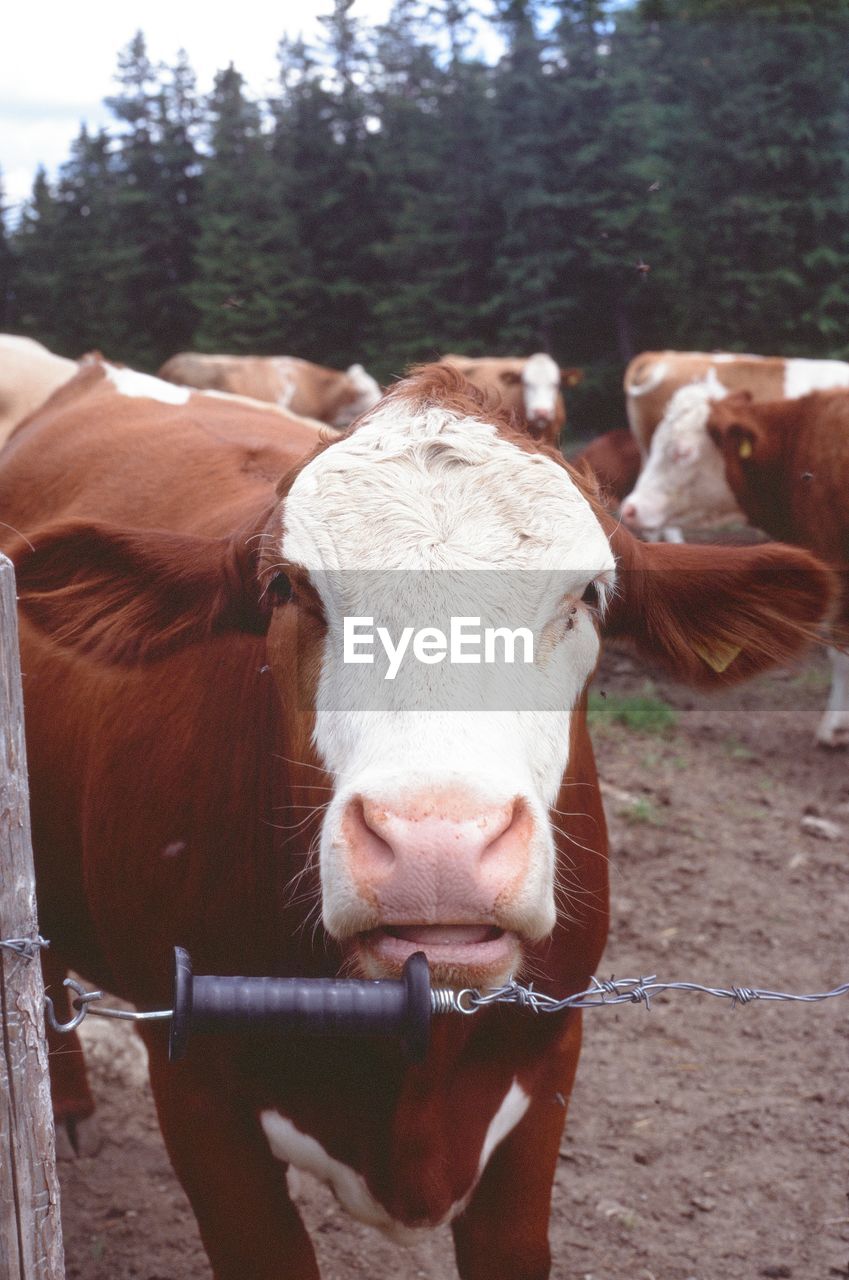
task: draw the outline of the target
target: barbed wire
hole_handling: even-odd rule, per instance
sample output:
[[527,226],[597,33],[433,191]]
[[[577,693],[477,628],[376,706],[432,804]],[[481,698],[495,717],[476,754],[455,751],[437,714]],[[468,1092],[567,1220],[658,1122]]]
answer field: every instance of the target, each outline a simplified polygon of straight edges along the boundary
[[43,949],[49,948],[50,942],[39,935],[34,938],[16,938],[0,940],[0,950],[6,950],[24,959],[31,960]]
[[827,992],[799,994],[742,986],[733,986],[729,988],[713,987],[691,982],[658,982],[655,974],[646,977],[603,980],[593,977],[587,989],[559,1000],[535,989],[532,983],[526,986],[514,981],[485,993],[469,988],[453,994],[452,1011],[469,1014],[494,1004],[508,1004],[528,1009],[535,1013],[554,1013],[576,1008],[614,1007],[623,1004],[642,1004],[650,1011],[653,997],[669,991],[695,992],[730,1001],[733,1008],[760,1000],[811,1003],[849,994],[849,981]]

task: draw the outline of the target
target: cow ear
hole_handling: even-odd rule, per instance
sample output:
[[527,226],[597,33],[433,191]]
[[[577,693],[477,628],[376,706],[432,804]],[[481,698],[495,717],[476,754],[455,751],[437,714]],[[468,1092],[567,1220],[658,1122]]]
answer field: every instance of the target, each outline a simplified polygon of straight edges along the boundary
[[107,523],[72,520],[45,526],[9,550],[15,566],[19,605],[27,619],[60,646],[107,662],[124,664],[154,660],[185,646],[228,631],[263,633],[267,628],[271,608],[263,603],[255,574],[254,543],[243,537],[220,539],[162,531],[125,528]]
[[727,547],[640,543],[619,526],[610,536],[618,564],[616,591],[603,627],[607,635],[626,637],[648,658],[656,661],[676,678],[694,685],[729,685],[792,658],[816,637],[816,629],[828,613],[837,583],[827,568],[806,551],[776,543],[749,547]]
[[576,386],[583,381],[584,373],[581,369],[572,367],[566,368],[561,367],[560,372],[562,382],[568,388]]

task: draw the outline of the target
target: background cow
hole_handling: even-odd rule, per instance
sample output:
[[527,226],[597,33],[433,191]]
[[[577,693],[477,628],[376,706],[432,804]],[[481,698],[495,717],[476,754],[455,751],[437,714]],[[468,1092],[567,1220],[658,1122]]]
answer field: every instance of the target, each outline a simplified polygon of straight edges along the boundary
[[749,392],[739,392],[712,404],[707,424],[708,434],[722,453],[728,485],[750,522],[771,536],[808,548],[842,572],[843,599],[831,630],[838,647],[830,649],[833,676],[829,702],[817,732],[817,742],[828,747],[849,747],[849,512],[849,393],[842,391],[814,393],[796,400],[755,403]]
[[[17,433],[0,463],[0,507],[21,535],[3,534],[17,566],[41,926],[69,965],[143,1007],[169,999],[168,953],[175,942],[187,946],[201,972],[395,975],[411,951],[424,950],[436,981],[487,986],[515,972],[558,997],[584,988],[601,957],[607,930],[607,851],[604,819],[586,721],[586,687],[598,659],[601,632],[625,637],[679,678],[720,687],[794,655],[828,608],[831,578],[807,552],[778,546],[726,549],[642,545],[614,524],[555,451],[537,448],[451,369],[433,366],[400,383],[350,434],[303,459],[277,428],[215,400],[179,402],[108,368],[90,367]],[[560,1138],[579,1051],[581,1013],[538,1020],[515,1008],[439,1020],[425,1062],[413,1066],[393,1043],[216,1036],[191,1043],[186,1059],[169,1067],[162,1027],[145,1026],[152,1086],[170,1157],[191,1199],[217,1280],[317,1280],[316,1258],[285,1185],[290,1162],[324,1178],[352,1214],[400,1236],[450,1220],[464,1280],[543,1280],[549,1274],[548,1215]],[[484,587],[510,570],[541,645],[532,675],[555,709],[438,710],[428,700],[428,666],[383,708],[357,709],[358,680],[338,651],[343,617],[380,611],[397,623],[443,588],[437,569],[466,570]]]
[[628,428],[617,428],[598,436],[576,452],[569,455],[569,461],[575,468],[587,464],[598,480],[602,496],[608,506],[614,509],[618,507],[622,499],[632,489],[640,470],[641,453],[632,433]]
[[376,403],[380,396],[380,389],[374,379],[357,363],[344,372],[327,368],[293,356],[261,357],[180,353],[170,358],[159,370],[159,377],[181,385],[238,394],[274,403],[301,416],[316,419],[343,430],[358,416]]
[[709,402],[735,390],[749,390],[756,400],[798,397],[816,389],[849,385],[849,364],[840,361],[663,351],[645,353],[633,359],[626,370],[624,384],[629,422],[645,459],[637,484],[621,505],[622,519],[631,527],[652,533],[674,525],[702,526],[741,518],[741,513],[724,480],[722,464],[705,430]]
[[54,390],[73,376],[79,369],[75,361],[55,355],[42,345],[28,338],[15,335],[0,334],[0,446],[19,422],[42,404]]
[[534,439],[556,447],[566,420],[565,405],[561,391],[561,382],[568,388],[581,382],[582,374],[579,369],[571,368],[560,369],[552,358],[543,352],[526,357],[470,357],[451,354],[442,357],[442,361],[456,368],[476,387],[495,396],[515,413]]

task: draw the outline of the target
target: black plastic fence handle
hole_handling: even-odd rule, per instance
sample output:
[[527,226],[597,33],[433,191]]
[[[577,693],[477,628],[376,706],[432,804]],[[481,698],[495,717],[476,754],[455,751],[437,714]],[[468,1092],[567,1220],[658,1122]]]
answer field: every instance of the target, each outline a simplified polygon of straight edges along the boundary
[[429,1039],[431,1005],[429,970],[424,952],[414,953],[406,962],[400,980],[363,981],[347,979],[324,979],[193,975],[190,957],[183,948],[174,948],[174,993],[169,1052],[172,1063],[184,1056],[191,1033],[259,1028],[319,1035],[390,1035],[403,1038],[413,1059],[420,1060],[426,1052]]

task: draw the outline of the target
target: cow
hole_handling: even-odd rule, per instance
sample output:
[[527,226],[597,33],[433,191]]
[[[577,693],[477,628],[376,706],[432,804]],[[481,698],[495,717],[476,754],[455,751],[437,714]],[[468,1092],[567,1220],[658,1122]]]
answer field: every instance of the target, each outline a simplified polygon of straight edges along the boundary
[[319,420],[338,429],[345,429],[362,413],[373,406],[380,397],[380,387],[360,364],[353,364],[345,372],[324,367],[294,356],[259,357],[255,356],[211,355],[187,352],[172,356],[160,369],[157,376],[180,385],[237,394],[273,403],[300,416]]
[[750,392],[737,392],[712,404],[707,422],[708,435],[721,454],[729,487],[749,521],[774,538],[808,548],[839,571],[843,585],[842,599],[830,630],[836,645],[831,649],[832,683],[828,704],[817,732],[817,743],[827,747],[849,747],[849,391],[816,392],[797,399],[754,402]]
[[[587,726],[587,686],[598,661],[602,634],[623,637],[673,675],[694,685],[724,687],[796,654],[829,609],[831,573],[806,551],[775,545],[725,549],[642,544],[603,511],[589,483],[449,367],[430,364],[402,379],[350,432],[302,457],[264,422],[129,393],[117,374],[91,368],[16,434],[0,465],[1,538],[16,566],[41,929],[66,964],[144,1009],[168,1007],[170,948],[186,946],[199,973],[395,978],[413,952],[424,951],[436,985],[488,988],[523,974],[556,998],[585,989],[601,958],[609,920],[605,822]],[[350,1213],[398,1237],[450,1222],[462,1280],[545,1280],[550,1271],[548,1223],[553,1177],[581,1040],[581,1011],[536,1018],[516,1006],[436,1019],[424,1061],[413,1062],[395,1041],[224,1033],[193,1038],[182,1061],[169,1065],[163,1025],[142,1024],[158,1116],[170,1157],[194,1208],[216,1280],[318,1280],[314,1251],[287,1189],[286,1168],[303,1167],[329,1183]],[[397,625],[443,598],[445,570],[469,592],[492,590],[507,572],[529,620],[533,656],[526,672],[542,704],[432,704],[433,633],[401,686],[345,660],[344,635],[376,614]],[[374,674],[384,701],[358,702],[361,673]]]
[[645,459],[640,478],[621,506],[622,519],[631,527],[652,534],[671,526],[687,525],[694,527],[743,520],[723,476],[723,467],[705,430],[709,402],[735,390],[749,390],[757,400],[798,397],[814,390],[849,386],[849,363],[832,360],[816,360],[717,353],[709,353],[647,352],[633,359],[626,369],[624,384],[629,422]]
[[573,368],[559,368],[554,360],[546,353],[536,353],[528,357],[471,357],[452,354],[444,355],[441,362],[452,365],[480,390],[491,394],[514,411],[533,439],[556,447],[566,420],[566,412],[560,382],[569,388],[577,385],[583,377],[581,370]]
[[588,466],[596,477],[605,504],[615,510],[625,495],[632,489],[640,470],[641,453],[632,433],[628,428],[616,428],[596,437],[575,453],[569,455],[569,461],[575,467]]
[[75,361],[55,355],[39,343],[27,337],[0,333],[0,447],[18,423],[42,404],[54,390],[72,377],[77,371],[78,367]]

